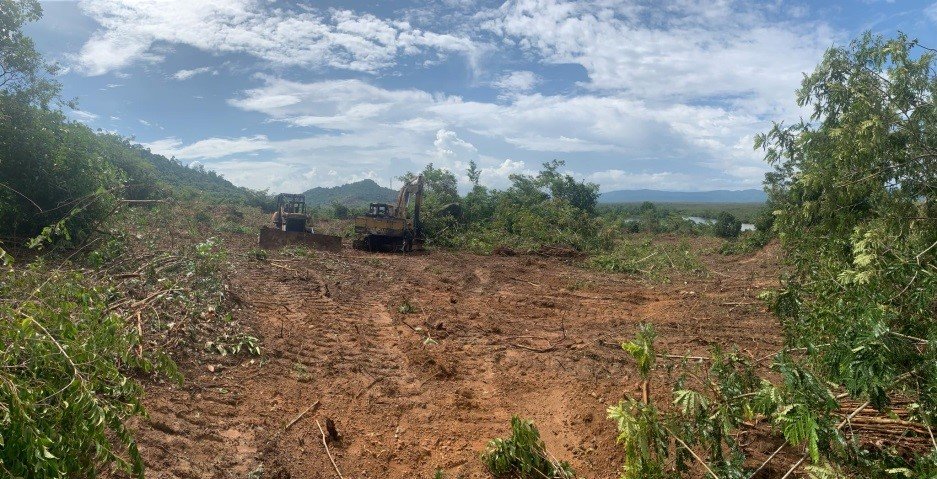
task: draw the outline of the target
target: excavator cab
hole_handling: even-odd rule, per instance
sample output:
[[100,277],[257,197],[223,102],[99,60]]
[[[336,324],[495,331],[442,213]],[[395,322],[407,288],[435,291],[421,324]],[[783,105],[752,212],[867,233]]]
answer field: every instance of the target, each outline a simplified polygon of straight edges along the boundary
[[391,211],[392,205],[384,203],[371,203],[369,206],[369,211],[365,216],[378,218],[379,217],[391,217]]

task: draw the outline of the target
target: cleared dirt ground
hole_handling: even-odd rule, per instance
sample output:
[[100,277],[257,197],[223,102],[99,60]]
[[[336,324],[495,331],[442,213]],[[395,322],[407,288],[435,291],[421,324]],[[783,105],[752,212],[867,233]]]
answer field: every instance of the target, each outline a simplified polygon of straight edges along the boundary
[[[489,439],[507,435],[512,413],[534,420],[553,455],[568,460],[583,477],[616,478],[622,462],[613,424],[604,417],[606,408],[627,394],[638,395],[637,372],[618,344],[633,335],[640,321],[655,324],[662,353],[704,355],[714,345],[739,348],[742,354],[760,357],[777,350],[781,343],[778,325],[755,297],[760,291],[777,285],[777,248],[770,246],[757,254],[742,256],[703,255],[707,276],[675,276],[667,285],[588,270],[569,260],[533,256],[489,257],[436,251],[415,255],[368,254],[350,250],[292,258],[274,254],[264,263],[237,256],[233,286],[242,307],[236,314],[262,338],[263,358],[238,358],[210,364],[184,363],[185,385],[148,384],[146,402],[151,417],[134,423],[150,477],[245,478],[262,465],[264,478],[337,478],[324,448],[316,421],[333,420],[342,440],[328,445],[345,478],[429,478],[438,467],[449,477],[488,477],[478,457]],[[656,383],[652,394],[661,401],[670,401],[669,384]],[[403,315],[398,308],[407,299],[415,311]],[[319,405],[286,426],[317,401]]]

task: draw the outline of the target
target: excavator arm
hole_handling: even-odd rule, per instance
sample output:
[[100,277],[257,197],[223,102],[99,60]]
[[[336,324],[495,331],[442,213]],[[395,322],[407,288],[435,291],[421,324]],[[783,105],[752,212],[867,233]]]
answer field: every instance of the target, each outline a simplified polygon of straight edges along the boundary
[[419,175],[416,179],[405,185],[401,189],[398,195],[395,211],[395,216],[404,219],[408,219],[408,206],[412,198],[414,206],[413,222],[415,233],[422,230],[421,217],[420,219],[422,205],[424,186],[424,179],[423,175]]

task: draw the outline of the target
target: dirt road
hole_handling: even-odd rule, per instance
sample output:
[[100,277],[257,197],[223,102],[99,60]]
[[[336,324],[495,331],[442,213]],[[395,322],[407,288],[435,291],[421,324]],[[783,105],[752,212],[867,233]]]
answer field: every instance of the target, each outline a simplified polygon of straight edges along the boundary
[[[345,478],[430,478],[438,467],[449,477],[487,477],[478,456],[490,438],[507,435],[512,413],[535,420],[552,454],[570,461],[580,475],[598,478],[617,477],[623,459],[614,442],[615,426],[605,418],[605,409],[626,394],[638,394],[637,373],[617,343],[632,336],[638,323],[650,320],[658,329],[659,349],[674,354],[705,354],[712,345],[738,346],[744,354],[766,354],[780,345],[779,327],[754,296],[776,284],[776,249],[771,247],[754,255],[735,257],[705,255],[708,277],[674,278],[670,284],[647,283],[628,276],[597,273],[554,258],[479,256],[441,252],[417,255],[369,255],[349,250],[306,258],[271,257],[272,261],[237,260],[234,286],[243,305],[240,314],[262,339],[263,357],[208,364],[182,364],[187,377],[184,386],[148,385],[146,401],[151,418],[137,422],[139,444],[151,477],[244,478],[263,469],[263,478],[337,478],[316,425],[332,419],[341,438],[328,446]],[[662,381],[652,392],[663,401],[669,401],[669,386]],[[408,300],[413,311],[403,314],[399,308]]]

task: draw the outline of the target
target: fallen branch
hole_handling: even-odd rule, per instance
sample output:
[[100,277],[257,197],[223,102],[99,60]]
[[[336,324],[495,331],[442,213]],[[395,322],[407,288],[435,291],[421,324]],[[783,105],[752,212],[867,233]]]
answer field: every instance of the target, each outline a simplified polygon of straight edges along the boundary
[[549,352],[555,350],[557,345],[562,342],[566,340],[567,336],[565,328],[565,320],[561,319],[561,325],[562,337],[558,340],[549,346],[545,348],[535,348],[511,342],[510,345],[519,348],[539,353],[544,353]]
[[[846,424],[869,404],[869,401],[866,401],[857,408],[851,413],[847,416],[837,425],[836,430],[840,430]],[[796,463],[791,466],[788,470],[780,479],[785,479],[789,477],[807,458],[806,452]]]
[[384,379],[384,376],[379,376],[373,380],[358,393],[355,397],[356,399],[366,392],[378,382]]
[[684,359],[698,361],[710,361],[713,359],[709,357],[694,356],[690,356],[667,354],[658,354],[655,356],[670,359]]
[[556,346],[552,345],[548,347],[539,349],[515,343],[508,343],[512,346],[523,349],[528,350],[533,352],[542,353],[550,352],[554,350]]
[[315,402],[304,410],[286,425],[283,430],[286,431],[288,430],[308,413],[311,411],[315,412],[320,404],[320,400],[316,400]]
[[759,472],[780,452],[786,444],[788,443],[783,442],[757,469],[749,475],[748,479],[754,478],[757,474]]
[[697,462],[699,462],[714,479],[720,479],[703,460],[678,436],[673,433],[670,429],[664,426],[664,430],[669,434],[684,448],[688,451]]
[[509,277],[507,278],[515,281],[527,283],[536,287],[540,287],[543,285],[529,281],[518,278],[513,277]]
[[317,427],[319,428],[323,444],[329,458],[339,478],[340,479],[344,479],[339,469],[332,456],[328,446],[325,433],[322,428],[318,420],[316,420]]

